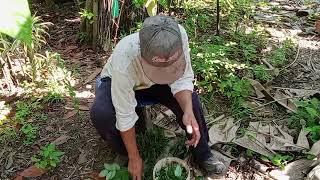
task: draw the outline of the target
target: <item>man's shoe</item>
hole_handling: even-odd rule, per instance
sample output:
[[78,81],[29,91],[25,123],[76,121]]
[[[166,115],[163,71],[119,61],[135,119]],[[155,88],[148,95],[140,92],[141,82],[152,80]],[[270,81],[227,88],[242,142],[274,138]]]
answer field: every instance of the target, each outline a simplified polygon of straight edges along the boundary
[[222,174],[226,169],[226,166],[218,159],[213,156],[210,157],[210,158],[206,160],[199,163],[200,168],[202,168],[209,176]]

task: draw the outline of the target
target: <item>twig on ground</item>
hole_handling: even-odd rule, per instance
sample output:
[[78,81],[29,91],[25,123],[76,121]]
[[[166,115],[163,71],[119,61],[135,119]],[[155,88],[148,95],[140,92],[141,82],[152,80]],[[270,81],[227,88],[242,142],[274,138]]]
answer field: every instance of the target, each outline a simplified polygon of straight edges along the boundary
[[293,62],[292,62],[287,66],[280,70],[279,72],[281,72],[286,69],[287,69],[295,63],[298,59],[300,51],[300,47],[298,42],[298,46],[297,49],[298,47],[297,51],[296,56]]
[[[220,120],[224,118],[226,116],[224,114],[219,116],[218,117],[211,121],[207,123],[207,126],[211,125],[211,124]],[[212,116],[208,116],[204,118],[210,117]]]
[[275,69],[274,68],[267,60],[262,58],[261,61],[263,63],[271,70]]

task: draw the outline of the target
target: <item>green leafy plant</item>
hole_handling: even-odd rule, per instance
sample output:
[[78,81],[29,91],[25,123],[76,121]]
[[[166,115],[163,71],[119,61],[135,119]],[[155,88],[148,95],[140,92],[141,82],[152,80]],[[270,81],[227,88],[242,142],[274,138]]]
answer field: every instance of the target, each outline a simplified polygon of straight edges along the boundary
[[29,101],[29,103],[22,101],[18,101],[16,105],[17,108],[16,109],[15,120],[18,122],[22,123],[27,117],[33,113],[33,111],[39,110],[41,107],[39,101],[34,101],[30,103]]
[[87,32],[78,32],[77,37],[78,35],[78,40],[81,42],[79,43],[88,42],[88,37],[89,37]]
[[313,142],[320,140],[320,126],[319,122],[320,118],[320,102],[317,98],[313,98],[310,100],[304,100],[296,102],[296,103],[298,107],[297,112],[292,115],[289,119],[288,124],[289,122],[289,127],[294,128],[299,128],[297,129],[305,128],[308,132],[309,130],[309,139]]
[[31,34],[32,30],[31,28],[32,26],[31,19],[31,15],[29,7],[28,1],[15,1],[5,0],[3,1],[4,5],[0,7],[0,15],[2,18],[2,20],[0,24],[0,33],[4,33],[14,38],[20,39],[30,46],[32,42],[32,38]]
[[270,81],[272,79],[272,75],[270,73],[267,69],[265,65],[255,65],[253,69],[254,74],[256,78],[262,81]]
[[25,136],[24,144],[28,145],[29,144],[33,144],[35,139],[37,138],[38,134],[38,127],[36,126],[31,125],[33,124],[25,124],[25,126],[24,124],[20,130]]
[[42,147],[40,152],[39,155],[36,155],[32,156],[31,160],[34,162],[36,167],[44,169],[50,169],[56,167],[60,161],[61,157],[64,153],[65,152],[58,151],[55,147],[55,145],[50,143],[44,147]]
[[282,42],[282,46],[277,48],[275,51],[271,52],[271,55],[269,56],[271,64],[276,67],[280,67],[284,65],[293,54],[294,56],[295,46],[296,46],[292,39],[287,39]]
[[142,134],[137,135],[137,142],[140,152],[141,157],[144,159],[144,165],[145,163],[144,170],[144,177],[147,179],[152,179],[152,171],[155,164],[157,160],[164,151],[167,146],[169,142],[168,138],[166,138],[162,129],[158,128],[154,128],[146,131]]
[[261,157],[261,159],[265,161],[270,162],[276,166],[277,166],[281,169],[285,169],[284,168],[288,161],[291,161],[295,158],[291,155],[287,155],[275,154],[274,156],[266,157]]
[[88,20],[91,25],[94,21],[93,20],[94,14],[90,11],[86,9],[82,9],[79,13],[81,18],[84,19]]
[[130,178],[130,176],[128,170],[125,168],[120,167],[118,164],[112,163],[114,164],[104,164],[104,168],[99,174],[100,177],[105,177],[106,179],[107,180],[129,180]]
[[157,172],[156,173],[156,179],[159,180],[185,180],[187,177],[187,172],[184,167],[176,163],[172,163],[168,165],[163,167]]
[[59,92],[49,91],[43,98],[44,102],[49,103],[55,103],[62,102],[63,100],[63,94],[62,94]]
[[252,88],[250,82],[246,79],[242,78],[241,80],[239,77],[235,76],[230,76],[230,77],[226,79],[221,81],[218,86],[219,88],[219,90],[222,94],[231,99],[243,99],[248,97],[252,91]]

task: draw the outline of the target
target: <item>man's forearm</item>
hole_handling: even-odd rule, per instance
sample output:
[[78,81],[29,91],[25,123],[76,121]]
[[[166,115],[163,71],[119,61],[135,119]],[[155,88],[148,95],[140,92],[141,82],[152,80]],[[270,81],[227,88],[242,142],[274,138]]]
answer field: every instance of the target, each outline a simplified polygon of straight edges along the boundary
[[175,94],[175,97],[184,113],[193,113],[192,102],[192,92],[188,90],[183,90],[185,91],[181,91]]
[[132,158],[140,157],[139,152],[137,147],[136,138],[135,128],[133,127],[128,130],[123,132],[120,132],[122,139],[126,147],[128,154],[129,159]]

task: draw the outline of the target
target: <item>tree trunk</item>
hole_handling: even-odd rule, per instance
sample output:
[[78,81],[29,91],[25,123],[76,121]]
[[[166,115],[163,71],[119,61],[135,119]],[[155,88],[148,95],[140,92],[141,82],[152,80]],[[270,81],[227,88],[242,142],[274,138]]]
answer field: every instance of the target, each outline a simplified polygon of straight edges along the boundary
[[[87,34],[87,38],[88,42],[91,42],[92,38],[92,27],[93,27],[91,22],[88,19],[84,18],[84,19],[86,23],[86,31],[85,31]],[[86,0],[86,9],[88,12],[92,12],[93,6],[93,0]]]
[[145,7],[137,8],[135,7],[130,0],[117,0],[119,4],[119,16],[113,18],[112,11],[112,4],[114,0],[86,0],[86,10],[90,12],[94,13],[93,24],[90,24],[87,19],[82,19],[82,21],[85,21],[85,25],[82,25],[83,31],[84,29],[88,37],[89,42],[95,50],[99,46],[105,51],[111,50],[111,45],[118,40],[119,32],[129,32],[130,29],[136,26],[136,22],[143,21],[144,18],[148,16],[144,8]]
[[93,0],[93,15],[94,13],[93,20],[92,37],[92,46],[94,50],[96,50],[97,42],[98,31],[98,27],[99,21],[98,23],[99,7],[99,1],[97,0]]

